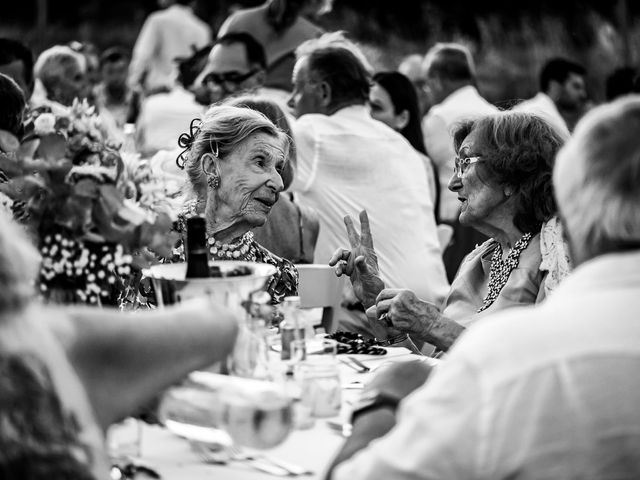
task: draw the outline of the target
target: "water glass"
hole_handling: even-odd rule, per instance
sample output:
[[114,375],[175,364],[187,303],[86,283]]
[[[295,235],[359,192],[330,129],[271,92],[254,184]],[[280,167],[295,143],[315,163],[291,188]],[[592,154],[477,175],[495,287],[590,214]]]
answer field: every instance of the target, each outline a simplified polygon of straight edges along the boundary
[[320,418],[332,417],[339,415],[341,404],[341,385],[338,366],[336,358],[337,350],[337,341],[322,338],[312,342],[309,346],[309,353],[305,360],[297,365],[295,371],[295,378],[300,387],[300,403],[308,409],[313,417]]

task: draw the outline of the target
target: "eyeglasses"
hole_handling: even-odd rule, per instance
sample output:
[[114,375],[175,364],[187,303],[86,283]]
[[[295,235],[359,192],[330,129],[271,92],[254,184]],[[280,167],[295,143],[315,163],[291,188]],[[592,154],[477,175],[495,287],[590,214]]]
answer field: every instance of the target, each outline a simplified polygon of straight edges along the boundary
[[257,73],[260,69],[253,69],[248,72],[243,74],[232,72],[220,74],[212,72],[208,74],[203,78],[202,83],[204,85],[211,83],[222,87],[227,91],[233,92],[238,89],[240,83],[248,79]]
[[466,170],[469,165],[482,161],[482,156],[462,157],[456,156],[454,162],[454,172],[458,178],[462,178],[462,177]]

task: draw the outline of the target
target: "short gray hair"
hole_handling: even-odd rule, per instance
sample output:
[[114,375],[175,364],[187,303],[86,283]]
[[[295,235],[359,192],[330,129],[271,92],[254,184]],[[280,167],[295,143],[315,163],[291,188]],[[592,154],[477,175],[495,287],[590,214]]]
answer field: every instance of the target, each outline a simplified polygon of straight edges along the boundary
[[40,53],[36,61],[34,67],[34,76],[41,81],[48,93],[54,85],[64,75],[67,68],[70,64],[77,63],[82,71],[86,71],[87,67],[86,63],[86,59],[83,55],[64,45],[56,45]]
[[260,112],[247,108],[222,105],[212,107],[207,111],[193,140],[188,152],[185,156],[185,168],[195,194],[200,198],[205,197],[207,188],[206,179],[201,163],[201,157],[206,153],[217,153],[219,158],[223,159],[234,150],[245,140],[254,133],[263,133],[275,137],[281,145],[282,154],[284,159],[288,158],[290,143],[289,137]]
[[640,141],[638,137],[640,130],[640,96],[635,95],[595,108],[580,121],[573,135],[558,155],[553,179],[558,206],[569,235],[575,260],[579,263],[606,253],[640,248]]
[[471,52],[465,45],[457,43],[437,43],[426,53],[423,65],[423,71],[426,76],[433,76],[445,80],[455,82],[467,82],[471,83],[475,82],[476,74],[475,66]]

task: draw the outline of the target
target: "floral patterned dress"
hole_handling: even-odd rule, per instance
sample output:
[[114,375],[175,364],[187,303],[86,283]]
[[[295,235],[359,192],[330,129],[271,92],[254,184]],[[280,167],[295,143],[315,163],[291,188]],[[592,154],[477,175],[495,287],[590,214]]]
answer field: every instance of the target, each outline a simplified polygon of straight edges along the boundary
[[[256,242],[250,230],[234,241],[227,244],[221,245],[212,238],[208,238],[210,258],[217,260],[235,260],[269,264],[276,267],[276,271],[268,281],[266,289],[270,295],[273,304],[281,303],[286,296],[294,296],[298,294],[298,272],[293,263],[286,259],[277,256]],[[182,233],[186,231],[186,219],[194,215],[194,209],[192,204],[187,204],[186,208],[179,214],[177,230]],[[174,257],[171,261],[185,261],[183,241],[181,241],[174,251]]]

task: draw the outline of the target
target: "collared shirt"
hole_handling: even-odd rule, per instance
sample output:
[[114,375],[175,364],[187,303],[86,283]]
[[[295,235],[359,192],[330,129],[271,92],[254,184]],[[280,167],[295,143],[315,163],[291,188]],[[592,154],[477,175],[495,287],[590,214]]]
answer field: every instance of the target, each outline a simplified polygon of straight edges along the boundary
[[512,107],[512,111],[518,111],[530,113],[537,115],[543,118],[563,136],[568,137],[570,133],[568,128],[566,122],[559,112],[553,100],[546,94],[540,91],[537,95],[530,99],[522,101],[522,102]]
[[474,86],[468,85],[455,91],[439,104],[433,106],[425,116],[422,123],[422,127],[427,153],[437,167],[440,184],[441,197],[440,202],[440,219],[450,221],[457,220],[459,211],[459,202],[456,194],[448,190],[448,183],[453,173],[455,153],[451,131],[457,123],[463,120],[491,114],[499,112],[497,108],[482,98]]
[[635,479],[640,478],[640,323],[640,251],[601,256],[577,268],[544,303],[537,307],[506,310],[477,324],[460,338],[443,364],[437,368],[428,382],[401,403],[396,427],[336,469],[334,480],[354,480],[374,478],[415,479]]
[[211,31],[209,26],[192,13],[191,7],[175,4],[164,10],[150,14],[143,26],[136,41],[129,69],[129,84],[133,89],[144,80],[144,86],[147,91],[170,88],[174,86],[177,76],[176,58],[190,57],[194,51],[203,47],[211,41]]
[[367,209],[381,273],[388,287],[411,288],[422,299],[439,304],[449,289],[444,271],[433,212],[433,205],[422,159],[404,137],[379,121],[372,119],[364,104],[341,109],[333,115],[309,114],[301,116],[294,124],[298,166],[291,189],[300,193],[300,202],[318,211],[320,230],[314,258],[315,263],[326,263],[338,247],[350,247],[343,219],[347,214],[356,219],[360,210]]

